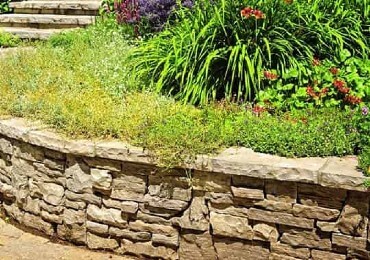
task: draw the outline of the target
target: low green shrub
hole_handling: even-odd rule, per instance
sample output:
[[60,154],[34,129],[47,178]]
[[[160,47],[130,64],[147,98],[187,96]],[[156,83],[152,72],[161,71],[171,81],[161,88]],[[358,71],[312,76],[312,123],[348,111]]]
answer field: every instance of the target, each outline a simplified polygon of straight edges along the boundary
[[2,32],[0,27],[0,48],[3,47],[14,47],[18,46],[21,42],[20,38],[8,33]]
[[222,0],[215,1],[199,0],[191,10],[181,9],[177,14],[179,22],[151,39],[142,43],[132,56],[134,69],[158,91],[175,95],[179,99],[193,103],[206,103],[211,99],[220,99],[225,98],[231,100],[235,95],[237,99],[253,100],[258,91],[270,86],[264,79],[262,71],[276,71],[281,77],[293,70],[298,70],[297,86],[304,86],[304,79],[301,75],[300,66],[302,60],[315,58],[335,60],[347,49],[356,57],[366,57],[369,53],[369,38],[366,30],[369,26],[366,14],[368,7],[367,1],[338,0],[314,0],[310,1],[304,0],[285,1],[281,0],[238,0],[234,1]]

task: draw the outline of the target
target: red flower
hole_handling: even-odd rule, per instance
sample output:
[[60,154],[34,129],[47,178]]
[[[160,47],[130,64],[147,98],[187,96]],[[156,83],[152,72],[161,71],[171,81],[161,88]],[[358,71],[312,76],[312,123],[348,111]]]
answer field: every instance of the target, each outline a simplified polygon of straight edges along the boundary
[[316,98],[317,96],[317,95],[312,86],[308,85],[310,86],[307,86],[306,93],[311,97]]
[[344,80],[335,79],[333,82],[334,87],[341,93],[346,94],[348,94],[350,92],[350,88],[346,87],[346,82],[342,81]]
[[315,57],[314,57],[312,62],[313,66],[319,66],[321,64],[319,59]]
[[321,94],[323,94],[323,95],[329,92],[329,88],[326,87],[321,90]]
[[256,18],[257,20],[265,18],[265,14],[261,11],[257,9],[254,9],[250,7],[245,7],[245,8],[241,10],[241,16],[246,18],[250,18],[252,16]]
[[357,97],[353,95],[346,95],[344,99],[344,101],[352,105],[356,105],[361,103],[362,101],[363,100],[359,97]]
[[241,10],[241,16],[246,17],[244,18],[248,18],[251,16],[253,9],[251,7],[247,7]]
[[339,88],[341,88],[345,86],[345,82],[341,80],[337,79],[336,78],[333,82],[334,87]]
[[263,12],[259,10],[256,9],[255,11],[254,9],[252,13],[257,20],[260,19],[266,18],[265,17],[265,16]]
[[335,67],[331,67],[333,68],[329,68],[331,69],[329,70],[333,75],[337,75],[339,73],[339,69]]
[[269,80],[276,80],[278,77],[278,75],[272,72],[268,71],[264,71],[263,73],[265,78]]
[[252,110],[253,113],[257,115],[259,115],[267,110],[263,107],[258,105],[255,105]]

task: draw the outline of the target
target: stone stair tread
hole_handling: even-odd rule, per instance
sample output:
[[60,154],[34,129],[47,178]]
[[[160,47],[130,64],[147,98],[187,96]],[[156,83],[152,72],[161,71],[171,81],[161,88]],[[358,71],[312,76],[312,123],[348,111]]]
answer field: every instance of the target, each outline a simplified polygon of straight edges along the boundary
[[0,32],[5,32],[13,34],[23,39],[46,39],[52,35],[53,34],[59,33],[66,30],[67,29],[40,29],[24,27],[0,27]]
[[48,0],[50,1],[30,0],[32,1],[12,2],[10,3],[10,7],[16,9],[64,9],[85,10],[98,10],[100,6],[100,1],[93,1],[89,0],[83,1],[58,1]]
[[87,25],[93,23],[95,20],[96,16],[84,15],[85,16],[79,15],[64,15],[42,14],[2,14],[0,17],[0,27],[2,23],[14,23],[31,24],[29,23],[38,24],[66,24]]

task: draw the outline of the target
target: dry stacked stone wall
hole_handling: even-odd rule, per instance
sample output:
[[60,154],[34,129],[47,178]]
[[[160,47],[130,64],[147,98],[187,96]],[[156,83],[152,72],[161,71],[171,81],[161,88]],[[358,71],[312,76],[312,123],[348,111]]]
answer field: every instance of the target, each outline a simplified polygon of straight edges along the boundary
[[[165,172],[153,165],[137,162],[100,158],[85,151],[75,155],[31,144],[18,138],[0,135],[0,209],[10,218],[29,228],[37,230],[48,236],[57,238],[98,250],[109,250],[124,255],[131,255],[146,259],[331,259],[369,259],[369,193],[358,185],[354,190],[343,184],[343,188],[326,187],[313,183],[306,177],[300,181],[283,181],[270,178],[261,178],[242,175],[239,170],[236,174],[194,169],[186,174],[181,168]],[[259,173],[269,173],[259,168]]]

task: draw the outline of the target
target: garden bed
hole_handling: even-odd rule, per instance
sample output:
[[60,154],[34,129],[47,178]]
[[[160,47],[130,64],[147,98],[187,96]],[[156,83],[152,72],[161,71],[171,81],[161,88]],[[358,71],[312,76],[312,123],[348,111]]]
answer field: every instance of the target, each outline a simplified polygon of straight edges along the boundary
[[118,254],[148,258],[175,259],[265,259],[291,257],[321,259],[331,257],[338,259],[349,257],[368,257],[368,232],[367,225],[370,194],[363,185],[364,179],[362,173],[356,170],[357,162],[356,157],[291,159],[256,153],[248,149],[228,149],[214,157],[200,156],[198,161],[192,165],[168,169],[159,168],[145,151],[120,142],[69,140],[37,123],[14,118],[0,121],[0,208],[12,219],[29,228],[37,230],[50,237],[57,237],[91,249],[112,251]]

